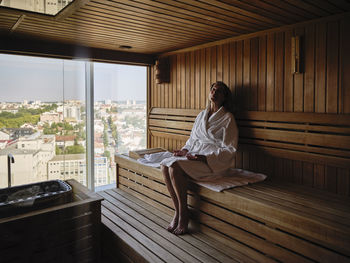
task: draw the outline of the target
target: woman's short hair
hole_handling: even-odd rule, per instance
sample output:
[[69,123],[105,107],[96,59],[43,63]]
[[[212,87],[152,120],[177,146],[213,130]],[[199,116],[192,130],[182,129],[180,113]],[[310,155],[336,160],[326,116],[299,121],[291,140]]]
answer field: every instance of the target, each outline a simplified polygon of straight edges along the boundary
[[[210,90],[215,86],[222,89],[224,94],[225,99],[222,106],[224,107],[226,111],[233,113],[233,98],[231,90],[228,87],[225,83],[221,81],[216,81],[218,82],[215,82],[211,85]],[[208,107],[210,104],[209,102],[209,104]]]

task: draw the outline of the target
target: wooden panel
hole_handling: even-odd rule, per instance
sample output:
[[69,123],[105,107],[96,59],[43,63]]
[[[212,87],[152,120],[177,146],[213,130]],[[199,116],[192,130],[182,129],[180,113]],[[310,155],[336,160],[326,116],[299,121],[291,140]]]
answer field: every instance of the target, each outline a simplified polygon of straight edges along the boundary
[[280,32],[275,35],[275,79],[274,83],[275,87],[274,98],[275,111],[283,111],[284,109],[284,104],[283,106],[284,101],[283,92],[283,77],[284,71],[283,67],[284,55],[284,32]]
[[266,66],[267,64],[266,59],[267,47],[266,49],[267,42],[267,38],[268,37],[264,36],[259,38],[259,65],[258,69],[259,73],[259,77],[258,98],[258,110],[263,111],[267,110],[266,109]]
[[[269,31],[258,36],[253,35],[215,45],[198,47],[195,52],[195,58],[198,53],[198,59],[189,60],[196,65],[185,66],[185,78],[190,75],[190,80],[185,79],[186,85],[195,85],[195,98],[184,98],[184,102],[190,100],[189,109],[193,104],[202,110],[206,105],[209,84],[218,79],[222,79],[227,82],[235,97],[235,107],[239,112],[243,109],[277,112],[294,112],[287,121],[285,115],[274,114],[263,121],[268,122],[271,128],[300,129],[292,123],[305,120],[305,126],[309,123],[320,122],[316,125],[310,125],[309,131],[317,131],[314,141],[322,142],[328,136],[322,137],[325,133],[344,136],[331,139],[333,147],[343,147],[347,150],[337,152],[337,149],[329,149],[320,148],[318,153],[340,156],[348,156],[349,126],[350,120],[346,117],[340,121],[345,115],[350,113],[350,104],[347,80],[349,74],[346,74],[349,62],[348,55],[349,38],[346,30],[350,20],[349,15],[329,20],[321,20],[306,24],[302,24],[284,29]],[[302,37],[302,74],[291,74],[291,38],[294,34]],[[303,165],[299,166],[291,152],[290,159],[287,152],[282,156],[291,162],[282,162],[282,170],[287,170],[303,171]],[[316,188],[337,189],[336,187],[326,187],[324,175],[315,168],[312,183]],[[174,61],[178,61],[181,56],[191,56],[191,51],[174,53]],[[311,177],[303,181],[303,176],[294,179],[302,184],[311,184]],[[238,157],[238,167],[242,167],[244,158]],[[245,162],[247,168],[254,169],[254,163],[251,159],[248,166]],[[254,113],[250,112],[246,118],[255,119]],[[304,146],[314,152],[313,146]],[[173,106],[184,108],[181,103]],[[269,157],[270,162],[274,163],[274,157]],[[323,167],[320,162],[315,162],[319,167]],[[339,120],[337,113],[343,113]],[[260,127],[259,121],[253,124]],[[324,113],[335,113],[331,115],[324,115]],[[273,174],[274,169],[268,169]],[[180,74],[178,80],[182,81]],[[193,87],[189,88],[191,94]],[[274,122],[285,122],[279,124]],[[317,160],[315,155],[313,161]],[[332,165],[336,164],[331,160]]]
[[340,72],[342,92],[342,107],[340,108],[340,112],[348,114],[350,114],[350,74],[348,74],[348,73],[350,69],[350,51],[348,47],[350,46],[350,37],[347,31],[350,25],[350,18],[346,17],[342,22],[341,27],[341,32],[340,32],[342,40],[340,53],[341,55],[341,72]]
[[328,23],[327,46],[327,79],[326,86],[327,84],[326,97],[326,112],[331,113],[338,113],[338,93],[339,89],[338,84],[339,56],[338,58],[339,52],[339,32],[338,21]]
[[269,111],[274,111],[274,91],[275,87],[274,83],[275,69],[275,34],[271,34],[267,35],[267,73],[266,77],[267,81],[266,83],[267,87],[266,96],[266,110]]
[[259,58],[259,40],[258,38],[254,38],[251,42],[251,68],[250,89],[248,92],[249,106],[249,110],[258,110],[258,68],[259,62],[258,64]]

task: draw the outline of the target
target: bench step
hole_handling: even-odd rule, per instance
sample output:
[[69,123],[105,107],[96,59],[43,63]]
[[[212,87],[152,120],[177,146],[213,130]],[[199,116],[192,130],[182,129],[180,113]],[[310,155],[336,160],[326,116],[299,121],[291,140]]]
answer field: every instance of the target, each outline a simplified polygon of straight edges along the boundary
[[[112,258],[117,262],[121,258],[127,262],[234,262],[258,262],[249,256],[233,249],[202,233],[195,230],[195,226],[190,224],[190,234],[180,236],[176,236],[169,232],[165,229],[171,219],[169,215],[148,204],[120,189],[111,189],[97,193],[105,199],[102,203],[102,222],[103,226],[102,233],[103,246],[109,256],[108,263]],[[271,261],[268,257],[265,262]]]

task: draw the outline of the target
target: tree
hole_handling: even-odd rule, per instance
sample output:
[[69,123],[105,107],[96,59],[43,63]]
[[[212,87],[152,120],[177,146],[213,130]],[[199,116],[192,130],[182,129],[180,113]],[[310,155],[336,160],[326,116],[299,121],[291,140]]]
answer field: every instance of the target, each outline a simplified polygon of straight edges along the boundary
[[110,152],[107,150],[105,150],[103,156],[109,158],[110,158]]
[[85,148],[83,146],[79,145],[75,145],[71,146],[67,146],[64,151],[66,155],[67,154],[78,154],[85,153]]
[[108,145],[108,136],[106,131],[104,131],[103,138],[103,142],[105,147],[109,146]]
[[56,155],[60,155],[63,154],[63,151],[56,145],[55,149]]

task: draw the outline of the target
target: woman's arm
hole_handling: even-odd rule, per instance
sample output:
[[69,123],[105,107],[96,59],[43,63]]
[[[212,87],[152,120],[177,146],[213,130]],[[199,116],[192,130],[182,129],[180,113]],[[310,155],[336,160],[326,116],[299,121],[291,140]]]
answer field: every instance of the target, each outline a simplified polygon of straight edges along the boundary
[[199,113],[196,118],[191,131],[189,139],[186,141],[185,146],[180,150],[185,150],[190,151],[192,148],[194,141],[194,135],[195,131],[193,130],[197,129],[201,118],[204,113],[204,111],[203,111]]

